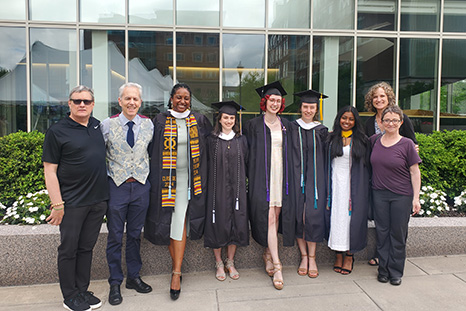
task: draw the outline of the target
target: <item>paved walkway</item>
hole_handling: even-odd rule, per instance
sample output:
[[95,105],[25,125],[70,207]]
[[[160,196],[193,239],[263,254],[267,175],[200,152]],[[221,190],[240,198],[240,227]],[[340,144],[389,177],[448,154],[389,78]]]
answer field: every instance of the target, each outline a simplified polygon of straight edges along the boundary
[[[184,310],[195,311],[199,310],[228,311],[251,310],[255,311],[290,310],[433,310],[466,310],[466,254],[437,257],[408,258],[402,285],[398,287],[376,281],[376,269],[365,262],[356,262],[353,273],[347,276],[336,274],[329,265],[319,265],[320,275],[317,279],[297,276],[296,267],[284,267],[285,288],[281,291],[273,289],[271,280],[262,269],[239,269],[241,276],[236,282],[228,278],[223,283],[214,279],[214,271],[184,274],[181,295],[177,302],[170,301],[168,290],[170,275],[144,276],[143,280],[152,285],[154,290],[149,294],[139,294],[122,286],[123,303],[118,306],[112,306],[107,303],[108,285],[105,280],[91,282],[90,290],[103,300],[103,305],[99,310],[105,311],[130,310]],[[64,310],[58,284],[5,287],[0,288],[0,310]]]

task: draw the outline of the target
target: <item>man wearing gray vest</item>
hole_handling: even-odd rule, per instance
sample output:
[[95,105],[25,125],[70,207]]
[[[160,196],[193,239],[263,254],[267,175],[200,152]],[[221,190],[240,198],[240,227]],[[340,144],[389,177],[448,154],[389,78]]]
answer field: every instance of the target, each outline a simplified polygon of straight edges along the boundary
[[126,83],[120,87],[118,102],[123,112],[102,121],[101,128],[106,144],[110,194],[107,215],[108,238],[107,245],[107,259],[110,273],[109,282],[110,286],[109,301],[110,305],[119,305],[122,301],[120,287],[124,277],[121,265],[122,240],[126,221],[126,261],[127,273],[126,288],[135,290],[140,293],[148,293],[152,291],[152,287],[142,281],[139,274],[142,264],[140,253],[141,232],[145,219],[149,203],[150,182],[147,178],[149,174],[149,163],[148,146],[153,136],[153,122],[148,118],[138,114],[142,101],[141,97],[142,87],[135,83]]

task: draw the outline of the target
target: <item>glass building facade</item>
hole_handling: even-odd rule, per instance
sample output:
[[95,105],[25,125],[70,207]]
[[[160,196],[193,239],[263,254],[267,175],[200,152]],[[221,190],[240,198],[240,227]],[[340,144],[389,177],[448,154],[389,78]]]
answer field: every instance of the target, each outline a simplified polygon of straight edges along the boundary
[[400,106],[412,120],[416,131],[426,133],[446,129],[466,129],[466,0],[156,0],[0,0],[0,136],[20,130],[25,131],[38,130],[43,132],[68,112],[67,100],[69,92],[76,85],[83,84],[94,88],[96,100],[94,116],[101,120],[119,111],[117,102],[119,85],[129,81],[143,85],[143,104],[141,112],[150,117],[166,109],[171,88],[176,81],[189,84],[193,92],[193,109],[206,114],[211,114],[210,103],[222,100],[235,100],[245,107],[250,116],[259,113],[259,100],[254,88],[279,79],[288,92],[286,113],[296,113],[294,93],[310,88],[319,90],[329,96],[324,105],[324,125],[331,126],[337,110],[344,105],[353,105],[365,116],[372,115],[364,111],[364,96],[370,86],[381,81],[387,81],[393,86]]

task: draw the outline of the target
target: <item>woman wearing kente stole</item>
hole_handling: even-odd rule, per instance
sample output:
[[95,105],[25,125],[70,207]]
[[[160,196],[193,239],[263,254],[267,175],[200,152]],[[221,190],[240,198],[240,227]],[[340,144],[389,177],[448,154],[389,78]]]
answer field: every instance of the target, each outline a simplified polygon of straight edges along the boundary
[[170,287],[170,295],[173,300],[178,299],[181,289],[181,267],[183,259],[187,236],[194,240],[202,238],[204,228],[207,179],[207,171],[206,138],[212,129],[212,125],[206,117],[201,114],[191,111],[191,90],[187,84],[176,84],[171,91],[168,111],[161,113],[154,118],[154,137],[151,149],[150,173],[151,191],[150,203],[144,231],[146,239],[157,245],[168,245],[172,261],[172,277]]
[[[327,172],[325,151],[328,129],[318,121],[318,115],[322,121],[322,100],[328,96],[312,90],[308,90],[294,94],[300,98],[299,105],[301,118],[291,123],[291,133],[292,139],[291,144],[293,159],[292,173],[294,194],[293,198],[296,209],[296,237],[301,256],[301,261],[297,271],[298,275],[315,278],[319,275],[316,260],[316,244],[326,238],[325,218],[326,198],[326,180]],[[320,110],[317,104],[320,103]]]
[[328,150],[329,162],[328,185],[329,191],[327,204],[330,215],[330,232],[327,246],[336,252],[334,271],[346,275],[352,272],[354,260],[353,253],[365,248],[367,241],[367,219],[370,200],[369,196],[370,190],[370,163],[369,159],[370,153],[367,136],[363,133],[363,127],[357,109],[348,105],[339,110],[334,122],[333,131],[329,135],[329,143]]

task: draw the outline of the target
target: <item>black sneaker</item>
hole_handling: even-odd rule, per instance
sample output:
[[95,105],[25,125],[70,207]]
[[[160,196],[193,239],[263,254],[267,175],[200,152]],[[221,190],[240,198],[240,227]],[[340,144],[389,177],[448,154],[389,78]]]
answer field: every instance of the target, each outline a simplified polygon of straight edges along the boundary
[[75,297],[64,300],[63,307],[68,310],[73,311],[88,311],[92,310],[90,306],[84,299],[82,295],[78,295]]
[[93,295],[95,293],[88,291],[84,291],[86,292],[82,292],[81,295],[85,302],[86,302],[90,305],[91,309],[96,309],[100,307],[101,307],[102,303],[101,300]]

